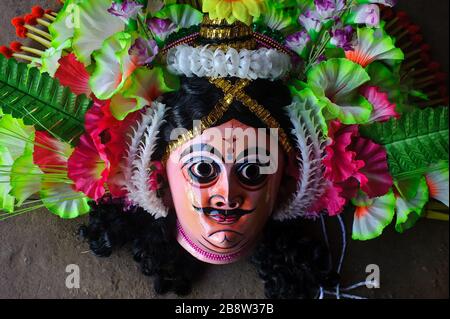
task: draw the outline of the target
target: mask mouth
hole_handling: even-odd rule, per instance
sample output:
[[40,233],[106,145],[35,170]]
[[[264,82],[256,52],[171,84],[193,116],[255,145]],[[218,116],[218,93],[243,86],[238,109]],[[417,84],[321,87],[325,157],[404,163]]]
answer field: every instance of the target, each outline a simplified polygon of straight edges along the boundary
[[236,209],[228,210],[224,210],[216,208],[206,207],[201,208],[194,206],[193,207],[196,211],[203,214],[212,219],[216,222],[220,224],[228,225],[233,224],[239,221],[242,217],[254,213],[255,209],[250,210]]

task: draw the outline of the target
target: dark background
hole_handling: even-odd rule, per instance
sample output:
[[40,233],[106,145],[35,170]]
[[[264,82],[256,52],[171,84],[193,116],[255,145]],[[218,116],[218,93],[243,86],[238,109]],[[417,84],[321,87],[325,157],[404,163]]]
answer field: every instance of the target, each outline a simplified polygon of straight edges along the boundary
[[[99,259],[89,253],[87,245],[77,240],[75,233],[80,223],[85,222],[85,218],[66,222],[43,210],[38,210],[0,223],[0,298],[156,298],[152,288],[151,280],[143,276],[127,251],[123,250],[106,259]],[[365,267],[370,264],[378,264],[381,271],[381,288],[376,290],[360,289],[354,293],[371,298],[448,298],[448,260],[449,232],[448,223],[422,219],[413,229],[402,235],[396,233],[390,226],[379,239],[368,242],[350,242],[343,274],[343,285],[349,285],[365,279]],[[263,287],[252,266],[246,260],[233,265],[209,267],[207,274],[194,288],[191,298],[264,298]],[[413,21],[421,26],[427,42],[432,45],[434,58],[440,62],[448,74],[449,43],[448,38],[449,0],[399,0],[399,7],[410,15]],[[9,21],[12,17],[29,12],[34,4],[48,8],[57,8],[56,0],[0,0],[0,44],[6,44],[15,39],[14,30]],[[65,287],[66,267],[69,263],[79,265],[81,272],[81,289],[70,290]],[[331,236],[330,241],[335,251],[339,251],[340,243],[337,221],[330,221]],[[174,294],[166,297],[173,298]]]

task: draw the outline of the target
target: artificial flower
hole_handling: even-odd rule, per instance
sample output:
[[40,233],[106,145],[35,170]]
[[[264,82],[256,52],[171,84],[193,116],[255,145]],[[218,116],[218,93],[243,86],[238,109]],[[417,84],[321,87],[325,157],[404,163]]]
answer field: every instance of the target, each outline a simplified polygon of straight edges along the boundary
[[395,189],[394,192],[396,199],[396,223],[395,227],[396,231],[402,233],[414,226],[414,225],[420,217],[422,217],[425,206],[429,199],[429,191],[425,177],[421,177],[416,185],[416,183],[410,183],[407,187],[414,192],[410,191],[411,195],[408,195],[399,191],[398,189]]
[[426,180],[430,193],[430,197],[435,199],[445,204],[448,208],[449,204],[449,165],[448,161],[443,161],[433,166],[429,173],[426,174]]
[[87,113],[85,119],[86,132],[90,135],[97,148],[104,148],[110,166],[110,170],[106,182],[113,197],[121,197],[125,196],[124,185],[122,167],[124,159],[124,155],[127,149],[129,142],[129,136],[134,125],[140,116],[140,112],[135,112],[130,114],[123,120],[119,121],[112,115],[110,107],[112,101],[101,101],[94,98],[94,104]]
[[360,193],[358,197],[353,200],[353,203],[356,207],[354,218],[352,234],[352,239],[363,241],[373,239],[381,235],[383,231],[392,221],[394,217],[396,200],[393,192],[391,190],[387,195],[380,197],[371,199],[363,193]]
[[147,21],[147,24],[149,28],[156,36],[161,41],[165,41],[169,35],[175,31],[176,31],[177,27],[175,23],[173,23],[170,19],[166,19],[152,18]]
[[14,213],[15,200],[14,196],[11,195],[10,192],[12,188],[11,185],[11,168],[14,162],[14,161],[7,147],[0,145],[0,167],[2,167],[0,174],[0,210],[10,213]]
[[41,183],[43,178],[43,173],[38,166],[33,163],[33,151],[28,151],[23,155],[15,160],[11,168],[11,174],[10,181],[11,189],[9,194],[15,198],[17,202],[16,205],[17,207],[21,207],[25,201],[38,192],[41,187]]
[[341,48],[345,50],[350,50],[352,49],[352,45],[354,32],[353,28],[350,26],[346,26],[343,28],[337,28],[330,31],[332,37],[331,38],[330,43],[335,46],[339,48]]
[[252,24],[253,18],[258,18],[265,10],[265,4],[264,0],[203,0],[203,12],[208,13],[211,19],[226,19],[228,23],[232,23],[238,20],[248,25]]
[[91,94],[91,90],[89,86],[89,78],[90,76],[83,64],[77,60],[74,54],[70,53],[59,60],[59,66],[55,74],[55,78],[59,80],[61,84],[70,88],[72,92],[78,95],[84,94],[88,96]]
[[325,102],[324,115],[329,120],[338,119],[345,124],[363,124],[368,122],[372,112],[372,106],[365,98],[358,93],[358,89],[370,79],[366,71],[359,65],[345,59],[333,58],[315,65],[308,71],[307,78],[307,85],[321,101]]
[[375,86],[366,86],[361,89],[362,94],[369,102],[373,107],[373,111],[370,117],[369,121],[370,123],[377,122],[383,122],[387,121],[392,118],[399,118],[400,116],[396,111],[396,105],[391,103],[389,100],[388,94],[384,92],[381,92],[380,88]]
[[302,14],[300,15],[299,20],[300,25],[302,25],[308,33],[318,33],[322,27],[322,23],[320,19],[314,13],[314,11],[308,10]]
[[326,148],[326,156],[323,162],[326,168],[325,175],[327,179],[337,183],[343,182],[356,175],[363,166],[364,168],[364,161],[356,159],[357,153],[351,148],[354,141],[359,135],[358,128],[356,125],[346,126],[338,121],[331,121],[329,124],[329,136],[331,141]]
[[108,11],[112,4],[112,0],[96,0],[94,1],[82,1],[76,5],[74,13],[79,17],[75,19],[73,29],[73,41],[72,45],[74,53],[79,61],[86,65],[90,65],[92,60],[91,55],[93,52],[101,48],[104,41],[115,34],[124,30],[125,28],[125,23],[118,17],[111,15]]
[[62,142],[57,139],[53,137],[48,133],[44,131],[37,131],[36,133],[34,146],[33,159],[34,164],[38,165],[39,167],[44,173],[49,174],[56,171],[63,170],[67,170],[67,159],[72,155],[73,150],[69,144]]
[[59,47],[68,41],[71,43],[73,39],[75,30],[76,23],[79,23],[78,6],[83,0],[66,0],[63,7],[59,12],[54,22],[51,23],[48,28],[52,38],[51,43],[52,47],[56,48]]
[[104,42],[101,49],[94,54],[96,62],[95,68],[89,81],[90,87],[97,98],[104,100],[109,99],[117,93],[123,86],[128,77],[129,77],[138,66],[137,63],[140,57],[136,56],[130,56],[129,51],[132,44],[132,38],[130,34],[125,32],[120,32],[111,37]]
[[139,4],[135,1],[131,0],[125,0],[121,3],[113,2],[112,6],[108,9],[108,12],[113,15],[120,18],[120,19],[126,23],[127,23],[129,19],[136,19],[136,18],[140,11],[141,10],[143,9],[143,5]]
[[337,19],[342,11],[344,10],[346,5],[345,0],[314,0],[315,7],[315,11],[316,15],[319,20],[324,21],[330,19]]
[[359,173],[354,176],[356,177],[360,183],[361,190],[367,194],[371,198],[383,196],[390,190],[393,184],[393,180],[390,174],[387,159],[387,153],[384,148],[368,139],[357,137],[351,145],[351,149],[356,153],[355,160],[363,162],[364,166],[359,169]]
[[110,170],[110,163],[106,154],[105,147],[100,143],[95,143],[93,138],[87,133],[81,137],[77,146],[68,161],[68,176],[75,184],[75,189],[85,194],[90,198],[97,201],[105,194],[105,186]]
[[146,40],[142,38],[138,38],[130,48],[129,53],[132,59],[137,66],[143,66],[151,63],[155,58],[159,51],[158,45],[155,40]]
[[290,49],[295,52],[300,56],[302,55],[311,39],[311,38],[308,33],[304,30],[301,31],[290,35],[286,38],[286,46]]
[[353,49],[345,52],[347,59],[359,64],[363,67],[365,67],[377,60],[384,60],[388,62],[404,60],[404,55],[401,49],[397,48],[394,43],[394,40],[381,29],[376,30],[369,28],[358,28],[356,42]]
[[41,176],[40,197],[44,205],[49,211],[58,216],[65,219],[72,219],[83,215],[89,212],[90,208],[88,204],[89,199],[81,192],[76,191],[72,182],[67,175],[68,173],[68,160],[73,152],[72,147],[67,143],[63,142],[43,131],[37,131],[34,144],[33,161],[44,174]]
[[390,176],[387,161],[387,153],[381,146],[376,144],[369,140],[359,136],[358,126],[355,125],[347,126],[337,121],[331,121],[329,124],[329,134],[330,142],[325,151],[326,154],[323,163],[325,167],[325,176],[329,183],[325,194],[321,200],[315,206],[315,211],[327,210],[330,215],[335,215],[341,213],[348,201],[356,196],[359,189],[365,192],[369,198],[373,198],[383,196],[390,190],[393,184],[392,177]]
[[378,27],[380,23],[380,9],[378,5],[374,4],[368,4],[366,5],[362,5],[355,8],[353,13],[354,15],[354,21],[352,22],[359,24],[366,24],[367,27]]
[[127,79],[119,93],[113,96],[111,103],[111,112],[117,119],[122,120],[129,114],[141,109],[145,106],[149,105],[160,96],[165,93],[171,92],[177,89],[179,84],[179,79],[175,76],[171,74],[161,67],[154,67],[151,69],[142,67],[135,70],[131,76]]

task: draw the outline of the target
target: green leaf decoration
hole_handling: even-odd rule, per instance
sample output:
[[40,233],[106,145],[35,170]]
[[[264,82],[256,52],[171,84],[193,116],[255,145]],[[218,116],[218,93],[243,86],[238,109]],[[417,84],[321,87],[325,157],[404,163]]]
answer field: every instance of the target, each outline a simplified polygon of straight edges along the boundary
[[84,118],[85,114],[93,102],[84,95],[78,96],[72,93],[69,88],[61,85],[58,80],[53,78],[46,74],[41,74],[37,68],[29,68],[27,64],[18,62],[13,59],[7,59],[0,54],[0,107],[5,114],[10,114],[14,117],[23,119],[26,125],[33,125],[39,130],[43,130],[47,131],[55,137],[73,144],[77,141],[84,131]]
[[430,166],[442,160],[448,160],[449,142],[449,121],[448,107],[436,107],[438,108],[419,109],[406,113],[398,120],[393,119],[385,123],[378,123],[361,127],[360,131],[362,135],[371,139],[377,143],[385,146],[388,154],[388,160],[391,174],[398,180],[419,176],[429,171]]

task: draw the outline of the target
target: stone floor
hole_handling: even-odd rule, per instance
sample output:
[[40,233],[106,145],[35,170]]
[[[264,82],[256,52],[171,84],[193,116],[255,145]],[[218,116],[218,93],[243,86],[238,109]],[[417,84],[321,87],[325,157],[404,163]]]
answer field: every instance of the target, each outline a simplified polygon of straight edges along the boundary
[[[64,221],[43,210],[38,210],[0,223],[0,298],[157,298],[152,290],[151,281],[143,276],[126,251],[122,251],[107,259],[99,259],[90,254],[86,245],[78,240],[74,235],[78,226],[84,219],[72,221]],[[376,290],[362,289],[356,292],[371,298],[448,298],[448,260],[449,232],[448,223],[427,220],[423,220],[412,230],[403,235],[398,235],[391,228],[379,239],[367,243],[351,242],[349,248],[343,274],[344,284],[350,284],[365,278],[365,269],[367,264],[378,264],[381,270],[381,288]],[[235,265],[210,267],[202,281],[194,287],[191,298],[263,298],[263,288],[253,268],[246,260]],[[449,4],[448,0],[399,0],[401,8],[407,12],[422,27],[427,41],[432,45],[435,58],[442,63],[448,73],[448,20]],[[0,0],[0,44],[7,44],[14,39],[14,31],[9,22],[12,17],[23,14],[36,4],[46,7],[57,7],[55,0]],[[80,266],[81,274],[81,289],[69,290],[65,286],[67,264],[76,264]],[[330,221],[332,245],[339,249],[339,238],[336,221]],[[172,294],[165,298],[174,298]]]

